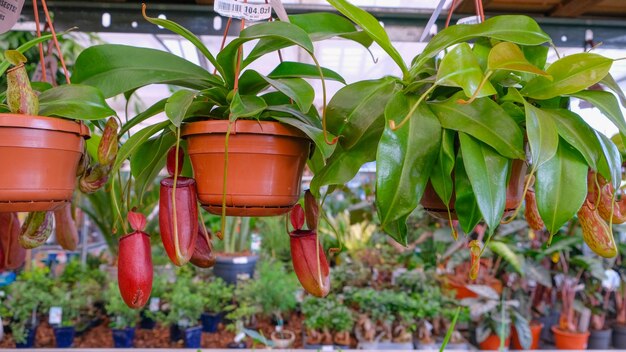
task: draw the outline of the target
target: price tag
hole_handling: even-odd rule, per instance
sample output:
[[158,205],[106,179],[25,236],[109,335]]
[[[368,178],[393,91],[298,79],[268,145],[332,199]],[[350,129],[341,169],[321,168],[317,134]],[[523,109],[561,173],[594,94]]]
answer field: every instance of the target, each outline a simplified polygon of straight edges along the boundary
[[61,324],[62,320],[62,308],[60,307],[51,307],[49,311],[49,324],[53,325],[57,325]]
[[0,0],[0,34],[7,32],[13,27],[19,18],[24,4],[24,0]]
[[334,351],[333,345],[323,345],[321,349],[321,351]]
[[248,258],[246,257],[237,257],[233,259],[233,263],[236,264],[247,264],[248,262]]
[[160,309],[160,298],[156,297],[154,297],[150,299],[149,310],[152,312],[158,312]]
[[251,21],[258,21],[267,20],[271,17],[272,11],[271,5],[267,4],[244,3],[236,0],[215,0],[214,5],[214,11],[223,16]]

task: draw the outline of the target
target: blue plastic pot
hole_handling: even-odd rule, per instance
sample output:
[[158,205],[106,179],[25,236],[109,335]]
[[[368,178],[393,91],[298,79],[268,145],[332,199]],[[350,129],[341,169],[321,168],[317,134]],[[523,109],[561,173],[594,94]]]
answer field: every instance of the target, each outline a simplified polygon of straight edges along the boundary
[[177,324],[172,324],[169,329],[170,331],[170,342],[175,343],[179,341],[184,339],[183,331],[181,329]]
[[222,316],[223,316],[220,312],[219,314],[203,313],[201,316],[202,327],[202,331],[204,332],[211,333],[216,333],[218,330],[218,326],[221,321],[222,321]]
[[185,348],[200,348],[201,346],[202,328],[201,326],[195,326],[197,327],[193,327],[185,329],[184,333],[185,337]]
[[143,310],[140,313],[140,318],[141,316],[140,323],[140,328],[143,329],[152,330],[154,329],[156,325],[156,321],[146,316]]
[[54,328],[54,332],[56,341],[56,348],[67,348],[72,347],[75,334],[75,327],[70,326],[68,327],[58,327]]
[[135,334],[135,327],[129,327],[124,329],[113,329],[112,332],[114,343],[114,348],[132,348],[134,340]]
[[17,343],[16,341],[16,348],[22,349],[23,348],[33,348],[34,346],[36,333],[36,329],[26,328],[25,332],[26,336],[26,341],[22,343]]

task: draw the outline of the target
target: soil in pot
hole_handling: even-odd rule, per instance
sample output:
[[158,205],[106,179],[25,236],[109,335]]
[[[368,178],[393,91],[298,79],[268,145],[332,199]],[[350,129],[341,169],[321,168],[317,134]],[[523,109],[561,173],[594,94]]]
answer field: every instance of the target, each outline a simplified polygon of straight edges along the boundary
[[[500,348],[500,343],[501,341],[499,336],[495,334],[491,334],[488,338],[478,344],[481,350],[499,350]],[[510,336],[506,338],[504,342],[504,346],[507,348],[509,347],[511,338],[510,339]]]
[[[507,191],[505,210],[505,214],[513,212],[522,201],[524,184],[524,178],[526,174],[527,168],[525,161],[519,160],[513,160],[511,170]],[[429,181],[426,187],[422,198],[421,203],[425,210],[432,216],[439,219],[448,220],[448,212],[444,203],[436,193],[432,185]],[[451,200],[449,206],[452,219],[458,219],[454,210],[454,204],[455,194],[453,189]]]
[[613,329],[609,328],[608,329],[596,330],[591,330],[590,333],[587,348],[593,350],[607,350],[611,346]]
[[58,327],[54,328],[54,332],[56,344],[56,348],[67,348],[72,347],[74,341],[75,331],[75,327],[71,326],[66,327]]
[[[530,323],[530,327],[532,339],[532,344],[531,342],[530,350],[535,350],[539,349],[540,336],[544,325],[539,322],[534,322],[534,321]],[[515,327],[512,327],[511,332],[511,341],[512,349],[517,350],[523,350]]]
[[0,212],[23,212],[55,210],[71,200],[76,184],[76,173],[80,159],[84,149],[85,139],[89,137],[89,130],[85,125],[77,122],[58,118],[9,114],[0,114],[0,165],[11,165],[0,170]]
[[237,256],[227,256],[220,254],[216,258],[216,262],[213,268],[213,271],[216,276],[221,278],[226,282],[230,284],[235,284],[240,280],[248,280],[254,276],[258,256],[252,256],[244,254]]
[[613,325],[612,342],[613,347],[617,349],[626,349],[626,325],[618,324],[617,323]]
[[554,335],[555,345],[557,349],[568,350],[580,350],[587,349],[588,341],[590,333],[588,332],[570,332],[561,330],[558,326],[553,326],[551,329]]
[[[231,127],[231,131],[228,141],[228,161],[226,189],[226,216],[272,216],[287,213],[298,200],[301,194],[301,178],[311,147],[311,141],[300,131],[276,122],[262,121],[237,120]],[[225,140],[229,122],[222,119],[189,123],[183,127],[182,134],[188,143],[188,151],[193,167],[200,203],[211,213],[220,215],[222,207],[224,178]]]

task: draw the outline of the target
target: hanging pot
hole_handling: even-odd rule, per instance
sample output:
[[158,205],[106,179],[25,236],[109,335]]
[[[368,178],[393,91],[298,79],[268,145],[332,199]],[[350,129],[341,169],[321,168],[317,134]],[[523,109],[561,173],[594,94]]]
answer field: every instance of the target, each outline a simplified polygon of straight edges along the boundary
[[0,212],[25,212],[54,210],[71,201],[76,182],[76,173],[80,159],[84,149],[85,139],[89,138],[89,130],[84,124],[65,119],[4,113],[0,115],[0,164],[5,166],[0,171]]
[[[276,122],[239,120],[232,124],[228,144],[228,162],[226,186],[226,216],[272,216],[287,213],[298,200],[301,193],[301,178],[311,147],[311,142],[303,133],[295,129]],[[188,143],[188,151],[193,167],[200,202],[206,210],[217,215],[221,214],[223,194],[224,174],[225,139],[229,122],[224,120],[211,120],[190,123],[183,126],[182,134]]]
[[[509,181],[507,188],[507,192],[505,208],[505,214],[510,214],[515,210],[522,200],[523,196],[524,182],[527,169],[527,165],[525,161],[515,159],[512,164]],[[439,219],[448,220],[448,213],[444,203],[437,194],[429,180],[426,187],[422,198],[421,203],[425,210],[432,216]],[[454,207],[455,194],[453,190],[451,199],[449,205],[450,213],[453,220],[457,219],[456,213]]]

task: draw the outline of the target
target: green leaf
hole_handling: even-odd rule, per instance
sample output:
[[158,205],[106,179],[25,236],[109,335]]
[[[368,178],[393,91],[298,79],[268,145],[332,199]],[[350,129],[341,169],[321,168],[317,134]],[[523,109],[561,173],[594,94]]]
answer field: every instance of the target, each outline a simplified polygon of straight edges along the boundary
[[622,106],[626,107],[626,96],[621,88],[610,73],[609,72],[601,81],[601,83],[605,86],[613,91],[618,96]]
[[489,98],[483,98],[477,99],[469,104],[458,104],[457,101],[458,94],[447,100],[440,102],[429,103],[432,109],[437,115],[441,123],[444,128],[450,129],[466,133],[491,146],[499,153],[507,158],[516,159],[525,159],[525,154],[523,148],[523,135],[521,130],[515,122],[499,105]]
[[612,93],[604,91],[586,90],[571,94],[571,96],[584,100],[595,106],[619,129],[620,133],[624,136],[626,135],[626,122],[623,115],[617,98]]
[[533,65],[541,69],[545,68],[550,48],[548,46],[540,45],[534,46],[523,46],[522,50],[526,59]]
[[611,176],[609,180],[610,180],[614,188],[615,189],[619,189],[621,185],[622,175],[622,162],[621,155],[619,151],[615,145],[609,138],[602,134],[596,131],[594,131],[599,141],[603,151],[604,157],[599,164],[599,170],[602,170],[604,166],[610,171],[608,172]]
[[529,323],[525,317],[517,311],[515,310],[512,311],[513,315],[514,327],[516,330],[519,342],[523,350],[529,350],[531,347],[533,341],[533,337],[531,331]]
[[[477,60],[468,43],[463,43],[456,46],[443,57],[437,75],[436,85],[458,87],[462,88],[467,97],[472,97],[480,86],[484,79],[484,75]],[[496,92],[492,85],[487,80],[476,97],[483,97],[496,94]]]
[[315,94],[313,87],[302,78],[287,78],[273,79],[260,75],[266,82],[279,91],[286,95],[295,102],[303,113],[308,112],[313,102]]
[[237,92],[234,96],[230,106],[231,113],[230,120],[233,121],[239,118],[244,117],[253,117],[258,115],[266,109],[267,105],[263,99],[257,96],[253,95],[241,95]]
[[[552,288],[552,277],[550,271],[547,269],[536,260],[525,260],[523,270],[527,279],[529,280],[533,280],[542,285],[548,288]],[[556,244],[554,240],[553,241],[552,246]]]
[[73,82],[93,86],[99,88],[107,98],[141,87],[153,84],[170,84],[192,89],[203,89],[215,86],[223,86],[224,84],[219,77],[211,74],[203,68],[173,54],[159,50],[120,45],[107,44],[89,47],[82,52],[77,59],[72,77]]
[[122,126],[118,135],[122,135],[128,132],[131,128],[164,111],[166,102],[167,102],[167,98],[166,98],[159,101],[132,118]]
[[187,112],[190,108],[196,97],[196,92],[191,91],[187,90],[178,90],[168,98],[165,107],[165,112],[168,119],[172,122],[175,127],[180,127],[184,118],[187,116]]
[[328,130],[337,136],[341,136],[340,141],[343,148],[348,150],[352,148],[362,139],[365,134],[375,126],[379,131],[379,136],[382,134],[384,119],[383,113],[386,105],[395,92],[399,91],[399,87],[393,79],[386,77],[376,80],[361,81],[344,87],[335,94],[328,105],[327,112],[327,122]]
[[436,161],[431,174],[430,181],[437,194],[447,206],[450,202],[454,188],[452,176],[456,158],[454,148],[455,132],[447,129],[442,129],[441,144],[438,157]]
[[[297,118],[289,117],[273,116],[273,119],[285,124],[290,125],[298,129],[304,133],[314,142],[317,149],[320,150],[324,158],[327,158],[331,156],[334,150],[336,145],[330,145],[325,141],[322,129],[315,126],[303,122]],[[272,110],[281,111],[285,111],[285,109],[269,109]],[[329,133],[328,138],[332,139],[334,136]]]
[[[438,153],[441,140],[435,136],[441,136],[441,126],[436,117],[426,105],[420,105],[411,116],[406,126],[393,132],[387,124],[379,143],[376,157],[377,169],[376,204],[382,228],[401,244],[406,245],[406,218],[417,206],[422,196]],[[399,115],[406,116],[412,109],[414,104],[418,101],[417,97],[408,97],[399,91],[388,103],[385,112],[385,117],[388,122]],[[387,226],[399,221],[397,225]]]
[[464,133],[459,133],[460,142],[463,158],[464,167],[473,189],[477,203],[482,215],[490,229],[495,229],[499,224],[505,209],[506,197],[507,179],[509,166],[508,159],[500,155],[488,146],[476,140],[472,137]]
[[561,140],[558,147],[557,153],[537,170],[537,174],[535,188],[538,210],[547,230],[552,234],[557,233],[562,226],[576,214],[582,205],[587,194],[587,177],[588,167],[579,153],[567,143]]
[[[592,128],[577,114],[565,109],[544,109],[545,116],[550,116],[554,121],[560,136],[572,146],[576,148],[581,154],[589,166],[594,170],[598,170],[598,162],[603,154],[602,148],[599,143]],[[603,175],[609,180],[610,175]]]
[[331,5],[341,13],[361,27],[396,63],[402,71],[404,76],[408,76],[408,69],[401,55],[392,44],[385,30],[376,18],[367,12],[351,4],[346,0],[327,0]]
[[[297,62],[284,61],[279,64],[267,77],[274,79],[283,78],[303,78],[316,79],[320,78],[320,73],[317,67],[318,66]],[[324,79],[337,81],[346,84],[346,83],[342,76],[332,70],[326,68],[322,68],[322,74],[324,75]]]
[[494,253],[502,258],[509,264],[513,267],[513,269],[521,275],[524,276],[523,268],[524,264],[523,259],[514,252],[506,243],[500,241],[492,240],[488,244],[489,249]]
[[549,160],[556,154],[559,143],[559,138],[557,129],[554,121],[547,112],[528,103],[524,102],[526,114],[526,131],[531,154],[532,167],[536,169],[540,167]]
[[190,31],[179,24],[173,21],[166,19],[148,17],[145,13],[145,8],[144,6],[143,11],[144,18],[151,23],[169,30],[183,37],[193,44],[216,68],[223,76],[225,74],[215,58],[204,44],[201,39],[196,36]]
[[610,59],[597,54],[589,53],[578,53],[561,58],[548,67],[547,73],[554,77],[552,81],[544,77],[539,76],[527,83],[520,92],[523,95],[535,99],[547,100],[558,96],[576,93],[601,81],[608,73],[613,61]]
[[487,66],[489,70],[504,70],[517,72],[530,73],[545,76],[549,79],[552,79],[546,72],[533,65],[527,60],[519,46],[513,43],[507,42],[501,42],[492,48],[489,54]]
[[302,48],[312,55],[314,51],[313,43],[306,32],[299,27],[290,23],[275,21],[256,24],[241,31],[240,36],[232,41],[218,54],[217,59],[218,63],[222,66],[224,73],[224,78],[231,88],[234,84],[235,74],[235,68],[238,49],[245,43],[253,40],[265,38],[279,40],[283,40],[291,45],[296,45]]
[[144,128],[141,130],[135,133],[123,143],[118,152],[117,157],[111,171],[111,174],[116,174],[124,162],[132,156],[138,149],[144,143],[157,133],[163,130],[172,123],[168,120]]
[[463,155],[461,150],[459,150],[456,161],[454,170],[455,192],[456,197],[454,206],[456,211],[459,223],[463,231],[468,234],[472,231],[482,218],[473,189],[465,169]]
[[[339,36],[357,42],[367,48],[372,44],[373,40],[365,33],[357,30],[353,23],[352,23],[344,17],[333,13],[308,13],[289,16],[290,22],[304,30],[310,37],[312,41],[318,41],[328,39]],[[248,65],[264,55],[292,45],[289,41],[277,39],[261,39],[242,62],[242,68],[248,67]]]
[[150,186],[154,184],[154,180],[158,175],[165,165],[168,151],[176,142],[176,135],[170,130],[168,130],[157,138],[150,139],[140,145],[130,159],[130,170],[135,180],[134,185],[140,203],[141,203],[145,192]]
[[439,351],[444,352],[453,334],[456,330],[455,326],[461,311],[462,306],[458,306],[456,310],[455,314],[449,327],[447,331]]
[[434,57],[443,50],[452,45],[481,37],[493,38],[498,40],[511,42],[522,45],[539,45],[544,43],[551,42],[550,36],[543,32],[535,20],[527,16],[515,15],[505,15],[503,16],[495,16],[477,25],[465,24],[451,26],[443,30],[431,39],[421,54],[416,57],[411,68],[411,74],[415,75],[428,60]]
[[55,87],[47,90],[39,96],[40,109],[39,114],[43,116],[54,116],[80,120],[96,120],[116,115],[116,111],[109,107],[100,91],[96,88],[89,86],[78,84],[72,84]]

